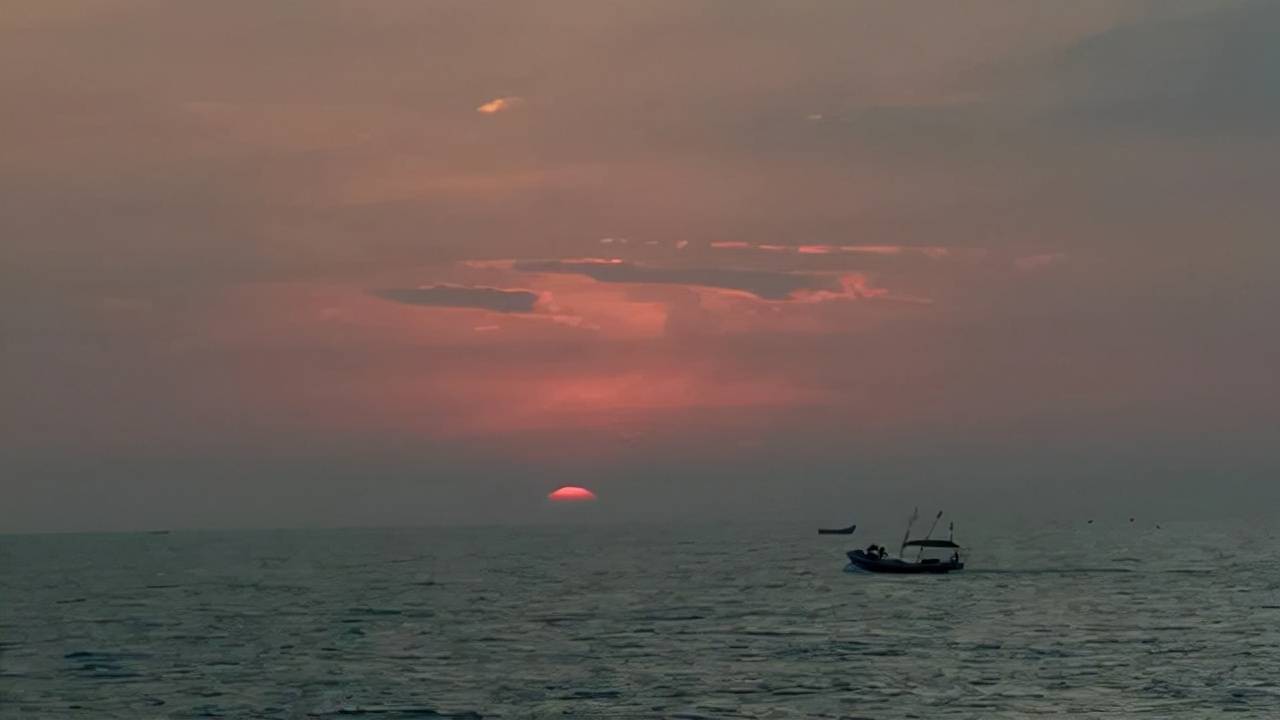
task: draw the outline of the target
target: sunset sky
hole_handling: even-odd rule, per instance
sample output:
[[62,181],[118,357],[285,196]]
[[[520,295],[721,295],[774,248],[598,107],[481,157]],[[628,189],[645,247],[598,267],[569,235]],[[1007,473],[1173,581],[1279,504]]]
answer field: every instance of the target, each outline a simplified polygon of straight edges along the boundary
[[1093,509],[1139,503],[1186,515],[1280,499],[1280,288],[1280,3],[1163,0],[928,2],[554,2],[17,0],[0,8],[0,531],[529,521],[557,486],[580,485],[598,493],[593,509],[618,520],[782,514],[823,524],[925,498],[964,509]]

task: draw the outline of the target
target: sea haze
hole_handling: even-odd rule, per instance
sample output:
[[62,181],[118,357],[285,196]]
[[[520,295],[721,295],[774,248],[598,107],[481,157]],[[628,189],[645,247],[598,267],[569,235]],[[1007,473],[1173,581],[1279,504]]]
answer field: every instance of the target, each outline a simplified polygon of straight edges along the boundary
[[1030,716],[1204,718],[1238,710],[1245,718],[1280,715],[1280,565],[1275,522],[1154,523],[1140,518],[1026,527],[968,528],[958,538],[970,549],[968,570],[952,576],[895,578],[845,572],[844,551],[876,541],[894,543],[888,532],[819,538],[809,526],[666,526],[211,532],[0,537],[0,704],[6,718],[610,717],[759,718],[1018,718]]

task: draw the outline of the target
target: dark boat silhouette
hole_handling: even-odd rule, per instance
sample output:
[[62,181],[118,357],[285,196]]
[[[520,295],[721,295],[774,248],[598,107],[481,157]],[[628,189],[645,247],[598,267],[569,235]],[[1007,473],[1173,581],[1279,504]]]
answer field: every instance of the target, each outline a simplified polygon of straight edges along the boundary
[[[857,569],[875,573],[898,574],[944,574],[964,568],[964,563],[959,557],[960,546],[948,540],[922,540],[909,542],[907,547],[936,548],[946,548],[954,550],[951,558],[944,560],[936,558],[919,558],[914,561],[873,555],[864,550],[852,550],[847,553],[850,563]],[[918,543],[930,543],[922,546]]]
[[[952,538],[944,540],[930,538],[943,513],[938,513],[928,534],[922,539],[909,540],[911,527],[918,516],[918,509],[911,517],[897,558],[888,556],[886,550],[873,544],[865,550],[851,550],[846,553],[852,568],[867,572],[889,574],[943,574],[964,569],[964,563],[960,555],[961,547],[953,541],[954,525],[950,526]],[[924,557],[925,551],[930,549],[951,550],[951,557],[944,559]],[[905,559],[904,554],[908,548],[919,548],[914,560]]]
[[848,535],[853,533],[857,526],[855,524],[844,528],[818,528],[818,534],[826,535],[829,534],[842,535]]

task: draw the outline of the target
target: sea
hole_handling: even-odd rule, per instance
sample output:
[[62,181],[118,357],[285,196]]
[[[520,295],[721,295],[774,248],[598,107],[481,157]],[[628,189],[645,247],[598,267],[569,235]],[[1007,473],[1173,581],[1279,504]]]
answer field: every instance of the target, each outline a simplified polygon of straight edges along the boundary
[[790,523],[174,532],[0,536],[0,715],[4,720],[90,718],[461,718],[1214,718],[1280,718],[1280,526],[1260,521],[1153,522],[1121,519],[966,528],[967,569],[949,576],[884,577],[847,570],[844,551],[877,541],[893,546],[901,537],[818,536],[815,526]]

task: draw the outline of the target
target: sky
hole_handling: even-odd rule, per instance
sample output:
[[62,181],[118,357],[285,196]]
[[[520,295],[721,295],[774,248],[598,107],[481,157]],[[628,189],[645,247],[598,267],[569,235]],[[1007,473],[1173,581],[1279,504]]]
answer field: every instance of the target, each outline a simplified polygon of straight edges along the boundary
[[976,514],[1199,513],[1253,510],[1280,499],[1280,333],[1276,333],[1280,149],[1280,3],[1239,1],[1090,0],[566,2],[11,0],[0,11],[0,532],[562,521],[544,497],[566,483],[596,491],[591,517],[617,521],[759,517],[825,525],[866,514],[905,515],[913,502]]

